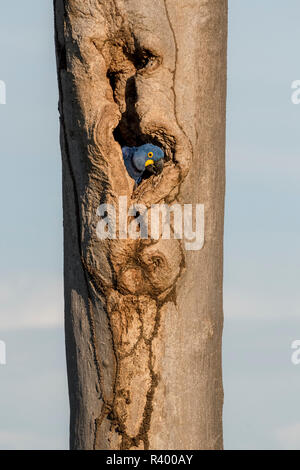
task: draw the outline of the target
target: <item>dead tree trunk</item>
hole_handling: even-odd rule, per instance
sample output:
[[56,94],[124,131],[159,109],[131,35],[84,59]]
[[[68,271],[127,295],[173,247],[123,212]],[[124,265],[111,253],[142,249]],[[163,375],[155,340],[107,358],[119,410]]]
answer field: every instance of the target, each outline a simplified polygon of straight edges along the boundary
[[[227,0],[54,0],[63,173],[65,307],[65,325],[71,417],[71,449],[222,449],[222,411],[223,397],[221,368],[224,171],[227,15]],[[175,236],[165,240],[161,233],[158,239],[127,237],[118,218],[117,232],[105,239],[97,237],[97,226],[110,216],[98,211],[100,203],[120,208],[127,197],[128,205],[137,203],[148,210],[154,204],[205,205],[205,239],[203,248],[187,249],[185,237]],[[152,142],[164,149],[166,162],[162,174],[145,180],[136,187],[125,169],[121,149],[123,145],[136,146]],[[142,210],[136,217],[141,225],[148,213]],[[131,215],[123,223],[138,223]]]

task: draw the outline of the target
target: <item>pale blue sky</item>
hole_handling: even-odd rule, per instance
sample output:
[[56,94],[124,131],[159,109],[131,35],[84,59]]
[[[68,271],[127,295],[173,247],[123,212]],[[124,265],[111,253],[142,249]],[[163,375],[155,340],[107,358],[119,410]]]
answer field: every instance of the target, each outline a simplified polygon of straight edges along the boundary
[[[229,26],[227,134],[227,174],[224,301],[225,318],[224,341],[224,377],[225,395],[224,424],[225,446],[231,449],[261,449],[300,448],[300,411],[298,403],[300,388],[300,366],[292,365],[290,343],[300,338],[299,291],[299,273],[300,251],[298,246],[300,223],[298,213],[300,190],[299,129],[300,107],[291,103],[291,81],[300,78],[300,68],[297,52],[300,39],[300,4],[298,0],[229,0],[230,11]],[[0,105],[1,196],[0,339],[7,342],[7,366],[0,366],[0,449],[31,448],[68,448],[68,406],[63,338],[61,169],[58,136],[57,91],[54,51],[51,0],[14,0],[1,6],[0,29],[0,78],[7,84],[7,105]]]

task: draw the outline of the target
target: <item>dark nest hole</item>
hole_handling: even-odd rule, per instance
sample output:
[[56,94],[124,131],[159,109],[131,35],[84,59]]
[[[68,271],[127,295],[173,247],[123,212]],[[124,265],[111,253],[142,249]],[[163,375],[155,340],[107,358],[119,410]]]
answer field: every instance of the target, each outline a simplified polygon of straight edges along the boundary
[[[113,132],[114,138],[122,147],[126,146],[130,147],[135,146],[139,146],[148,143],[155,145],[163,149],[165,153],[166,160],[170,160],[174,153],[169,143],[161,142],[158,138],[143,134],[140,125],[140,118],[136,111],[136,105],[138,98],[136,86],[136,74],[127,79],[125,90],[125,96],[126,110],[122,115],[120,122]],[[150,51],[142,48],[135,38],[135,52],[131,54],[124,46],[123,52],[129,61],[134,65],[136,72],[148,69],[152,69],[157,67],[161,63],[161,59]],[[114,71],[109,70],[107,74],[114,96],[119,77],[119,73]]]
[[[126,83],[125,94],[126,110],[122,115],[122,117],[118,125],[113,132],[114,138],[120,145],[121,147],[126,146],[132,147],[133,146],[139,146],[148,143],[159,146],[165,150],[159,141],[159,140],[154,137],[143,134],[140,127],[140,119],[135,107],[138,98],[135,80],[135,76],[128,78]],[[114,74],[108,75],[113,91],[115,87],[117,78]]]

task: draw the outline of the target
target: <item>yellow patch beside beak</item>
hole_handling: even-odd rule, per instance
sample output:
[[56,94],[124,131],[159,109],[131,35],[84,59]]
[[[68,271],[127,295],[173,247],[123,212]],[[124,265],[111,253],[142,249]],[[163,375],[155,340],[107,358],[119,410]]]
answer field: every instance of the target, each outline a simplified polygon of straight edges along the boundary
[[148,165],[153,165],[154,163],[155,162],[151,159],[148,159],[145,163],[145,167],[150,166]]

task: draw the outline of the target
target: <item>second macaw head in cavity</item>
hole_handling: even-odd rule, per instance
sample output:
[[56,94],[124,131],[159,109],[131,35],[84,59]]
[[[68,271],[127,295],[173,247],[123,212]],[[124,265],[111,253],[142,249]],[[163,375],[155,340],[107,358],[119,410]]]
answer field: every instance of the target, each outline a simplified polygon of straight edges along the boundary
[[122,148],[122,152],[124,160],[125,166],[129,174],[135,181],[138,185],[143,179],[145,179],[153,174],[156,175],[162,172],[164,164],[164,154],[163,150],[159,147],[155,145],[151,144],[146,144],[136,147],[128,147],[126,146]]

